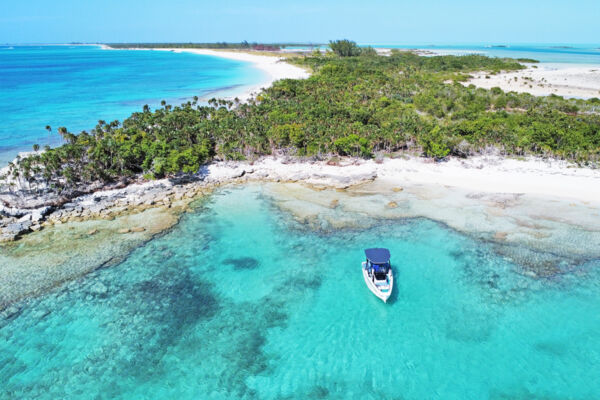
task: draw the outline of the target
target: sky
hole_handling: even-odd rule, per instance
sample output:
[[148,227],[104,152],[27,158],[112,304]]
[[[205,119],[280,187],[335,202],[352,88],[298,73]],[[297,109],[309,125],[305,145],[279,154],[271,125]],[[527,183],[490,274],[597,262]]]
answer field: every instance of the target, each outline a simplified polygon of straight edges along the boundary
[[310,0],[298,1],[276,0],[148,0],[144,1],[118,0],[2,0],[0,7],[0,43],[137,42],[212,42],[219,41],[238,42],[243,40],[262,42],[305,42],[322,43],[332,39],[348,38],[362,44],[406,44],[527,43],[600,43],[600,0],[505,0],[501,1],[471,0],[399,0],[393,1],[371,0]]

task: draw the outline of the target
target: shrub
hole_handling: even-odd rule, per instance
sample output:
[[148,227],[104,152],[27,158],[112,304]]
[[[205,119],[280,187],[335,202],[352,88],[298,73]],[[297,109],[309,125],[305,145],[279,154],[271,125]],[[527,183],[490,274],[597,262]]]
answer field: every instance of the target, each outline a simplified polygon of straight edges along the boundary
[[329,46],[333,52],[339,56],[343,57],[358,56],[361,54],[361,49],[357,46],[356,42],[345,39],[341,40],[330,41]]

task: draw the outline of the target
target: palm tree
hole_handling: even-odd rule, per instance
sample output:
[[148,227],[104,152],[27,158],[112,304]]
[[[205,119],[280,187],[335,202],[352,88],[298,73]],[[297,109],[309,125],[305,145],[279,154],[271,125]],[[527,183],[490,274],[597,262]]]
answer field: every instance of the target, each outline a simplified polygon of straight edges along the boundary
[[34,144],[33,147],[34,152],[38,152],[40,148],[40,145],[38,144]]
[[46,125],[45,129],[48,131],[48,146],[50,143],[50,136],[52,129],[50,125]]
[[65,137],[67,133],[67,128],[65,127],[59,127],[58,129],[58,133],[59,133],[63,140],[65,140]]

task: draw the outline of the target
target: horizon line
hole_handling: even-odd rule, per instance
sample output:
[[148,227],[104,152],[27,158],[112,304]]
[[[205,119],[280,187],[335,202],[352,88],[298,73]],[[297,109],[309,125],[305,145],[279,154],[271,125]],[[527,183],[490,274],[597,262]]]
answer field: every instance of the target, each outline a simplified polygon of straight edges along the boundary
[[[481,42],[413,42],[362,42],[351,39],[346,40],[355,41],[358,45],[385,46],[463,46],[506,46],[531,45],[548,46],[555,45],[600,46],[600,43],[588,42],[520,42],[483,41]],[[61,42],[30,42],[12,43],[8,42],[0,44],[0,46],[41,46],[64,45],[98,45],[121,44],[212,44],[225,43],[232,44],[243,43],[243,41],[209,41],[205,42],[199,41],[101,41],[93,41],[89,42],[85,41]],[[302,41],[247,41],[248,43],[290,45],[328,45],[329,41],[324,42]]]

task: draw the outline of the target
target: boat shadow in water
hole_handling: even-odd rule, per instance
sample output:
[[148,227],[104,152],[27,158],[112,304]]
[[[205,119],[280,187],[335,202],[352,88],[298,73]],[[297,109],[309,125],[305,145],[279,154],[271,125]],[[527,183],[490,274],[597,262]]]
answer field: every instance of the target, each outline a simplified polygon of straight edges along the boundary
[[387,300],[387,302],[383,305],[391,306],[395,304],[396,302],[401,300],[401,298],[399,295],[400,288],[397,281],[398,277],[399,274],[398,269],[394,269],[394,278],[395,284],[390,296]]

